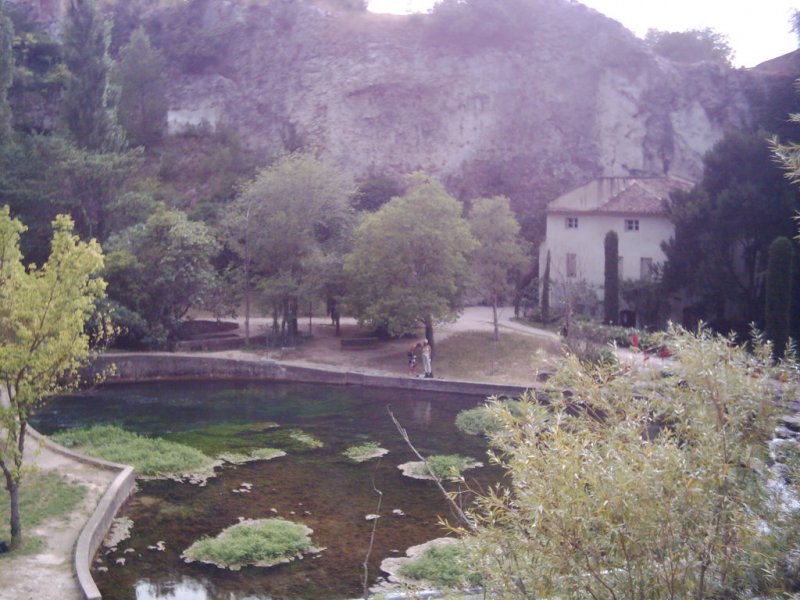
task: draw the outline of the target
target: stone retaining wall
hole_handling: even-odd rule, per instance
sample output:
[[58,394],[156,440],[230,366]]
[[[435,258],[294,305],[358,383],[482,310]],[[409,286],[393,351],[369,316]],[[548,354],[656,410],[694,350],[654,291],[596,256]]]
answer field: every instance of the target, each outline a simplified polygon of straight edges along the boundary
[[106,371],[105,381],[109,383],[171,379],[198,379],[276,381],[370,386],[410,390],[465,394],[485,397],[495,395],[518,396],[528,388],[518,386],[450,380],[417,378],[405,376],[388,376],[304,366],[267,359],[254,358],[250,360],[226,358],[204,355],[187,355],[168,353],[106,353],[97,358],[87,373],[91,378]]

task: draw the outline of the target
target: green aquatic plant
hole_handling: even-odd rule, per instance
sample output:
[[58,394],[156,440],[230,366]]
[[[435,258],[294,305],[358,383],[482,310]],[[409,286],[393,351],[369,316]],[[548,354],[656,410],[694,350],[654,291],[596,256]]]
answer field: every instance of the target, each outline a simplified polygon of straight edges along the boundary
[[299,444],[306,447],[308,449],[314,449],[323,447],[324,443],[313,435],[304,432],[300,430],[292,430],[288,432],[289,437]]
[[312,530],[304,525],[277,518],[270,519],[246,520],[227,528],[214,538],[203,538],[193,543],[182,555],[186,562],[198,561],[233,570],[238,570],[244,566],[259,566],[266,567],[293,560],[305,553],[321,551],[323,549],[313,548],[310,536]]
[[462,472],[466,470],[483,466],[481,463],[471,458],[454,454],[452,455],[432,455],[426,459],[428,468],[423,461],[405,463],[398,466],[406,476],[417,479],[434,479],[428,469],[429,468],[435,477],[439,479],[446,479],[460,476]]
[[388,453],[388,450],[380,447],[378,443],[370,441],[364,443],[352,446],[346,449],[343,453],[345,457],[354,462],[360,463],[374,458],[378,458]]
[[470,570],[466,552],[463,543],[429,545],[420,556],[412,558],[399,568],[399,574],[403,577],[416,581],[429,583],[439,588],[459,588],[474,587],[480,584],[480,576]]
[[225,422],[187,430],[170,433],[163,436],[165,439],[193,447],[212,457],[228,452],[247,454],[251,451],[270,445],[267,440],[269,433],[280,426],[276,423],[269,421],[262,422],[240,423]]
[[469,435],[490,435],[498,431],[501,427],[501,423],[494,412],[490,408],[493,402],[498,402],[507,408],[512,415],[517,416],[521,416],[521,412],[520,403],[515,400],[502,400],[492,399],[487,404],[470,409],[466,409],[459,412],[456,417],[455,422],[456,427],[462,432]]
[[223,453],[218,456],[219,459],[232,464],[242,464],[255,461],[264,460],[269,460],[280,457],[285,456],[287,452],[273,448],[262,448],[246,453]]
[[146,476],[169,476],[210,471],[214,463],[212,459],[196,449],[177,443],[158,438],[147,438],[112,425],[96,425],[91,427],[67,430],[53,434],[52,439],[58,443],[92,456],[115,462],[133,465],[138,474]]

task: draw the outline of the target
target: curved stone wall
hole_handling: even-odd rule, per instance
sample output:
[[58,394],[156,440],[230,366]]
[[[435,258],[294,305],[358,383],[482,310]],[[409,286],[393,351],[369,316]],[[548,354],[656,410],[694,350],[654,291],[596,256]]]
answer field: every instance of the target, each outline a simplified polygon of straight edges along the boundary
[[285,381],[347,385],[357,385],[449,393],[456,393],[488,397],[494,395],[517,396],[526,391],[527,387],[451,380],[415,378],[406,376],[388,376],[337,370],[332,368],[310,367],[267,359],[235,359],[193,354],[157,353],[106,353],[98,357],[85,375],[90,377],[105,376],[106,383],[174,379],[240,379],[262,381]]

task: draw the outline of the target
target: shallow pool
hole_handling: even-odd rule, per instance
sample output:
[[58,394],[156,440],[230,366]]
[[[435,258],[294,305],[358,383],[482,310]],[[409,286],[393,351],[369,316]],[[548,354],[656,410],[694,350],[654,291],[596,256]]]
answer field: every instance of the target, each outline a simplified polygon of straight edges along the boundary
[[[131,538],[119,544],[115,553],[106,554],[103,548],[92,572],[105,599],[248,600],[273,598],[300,599],[335,599],[359,597],[362,593],[363,566],[372,526],[365,516],[376,512],[378,497],[372,483],[385,494],[369,569],[369,583],[377,581],[380,561],[445,533],[438,523],[439,516],[450,517],[448,509],[433,483],[403,477],[396,465],[415,459],[398,435],[386,410],[389,406],[423,454],[458,453],[486,462],[484,441],[459,433],[453,425],[457,412],[483,402],[480,397],[368,388],[276,383],[189,382],[156,383],[106,386],[90,393],[57,399],[32,421],[42,433],[99,423],[115,423],[126,429],[191,444],[210,454],[288,444],[278,433],[294,427],[314,435],[324,442],[324,448],[305,451],[286,445],[287,457],[220,468],[204,487],[164,480],[139,482],[139,490],[121,513],[135,521]],[[327,548],[319,555],[272,568],[252,567],[233,572],[206,565],[184,563],[179,555],[199,537],[215,535],[241,518],[267,518],[275,515],[311,526],[315,545]],[[391,451],[383,459],[353,465],[340,454],[348,447],[372,439]],[[486,467],[468,472],[471,485],[483,488],[499,478],[496,470]],[[164,553],[146,549],[162,540],[167,544]],[[251,493],[234,493],[244,482],[253,484]],[[280,427],[268,430],[251,424],[274,422]],[[394,516],[393,509],[400,509],[406,516]]]

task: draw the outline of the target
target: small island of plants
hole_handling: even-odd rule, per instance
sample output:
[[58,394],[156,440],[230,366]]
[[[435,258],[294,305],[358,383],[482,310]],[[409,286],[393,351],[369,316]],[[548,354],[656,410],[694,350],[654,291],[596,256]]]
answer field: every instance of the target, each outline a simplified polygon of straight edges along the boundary
[[458,477],[466,470],[483,466],[483,464],[471,458],[462,456],[457,454],[451,455],[433,455],[427,458],[427,468],[425,462],[421,461],[414,461],[401,464],[397,467],[409,478],[432,480],[436,478],[443,479]]
[[352,446],[346,449],[343,453],[344,456],[351,461],[357,463],[365,462],[374,458],[379,458],[388,453],[387,449],[381,448],[379,444],[375,442],[369,441],[364,443]]
[[305,554],[321,552],[323,548],[313,548],[310,536],[313,531],[304,525],[278,518],[245,520],[223,530],[216,538],[201,538],[184,551],[182,556],[187,564],[196,561],[232,570],[238,570],[245,566],[267,567],[288,562]]

